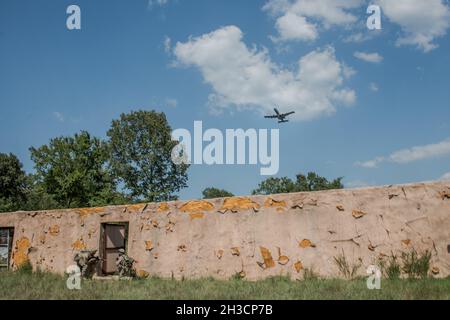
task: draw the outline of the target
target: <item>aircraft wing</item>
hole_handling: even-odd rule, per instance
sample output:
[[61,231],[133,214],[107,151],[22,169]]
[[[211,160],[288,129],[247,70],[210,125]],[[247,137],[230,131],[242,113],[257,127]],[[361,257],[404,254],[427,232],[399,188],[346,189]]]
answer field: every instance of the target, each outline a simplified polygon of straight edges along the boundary
[[282,114],[282,117],[285,117],[295,113],[295,111],[293,111],[288,113]]
[[274,116],[265,116],[265,118],[272,119],[278,118],[278,116],[276,115],[272,115]]

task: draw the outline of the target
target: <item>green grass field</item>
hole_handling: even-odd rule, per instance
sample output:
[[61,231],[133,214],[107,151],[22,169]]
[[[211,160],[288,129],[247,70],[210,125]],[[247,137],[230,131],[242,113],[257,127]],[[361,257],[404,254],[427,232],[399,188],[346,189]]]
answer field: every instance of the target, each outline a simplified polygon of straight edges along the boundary
[[152,278],[143,280],[123,281],[106,281],[82,280],[81,290],[70,291],[66,287],[66,277],[45,273],[28,274],[24,273],[0,272],[0,299],[131,299],[135,300],[152,299],[177,300],[181,299],[208,300],[222,299],[226,300],[235,299],[267,299],[271,300],[284,299],[291,300],[314,299],[425,299],[433,299],[450,300],[450,279],[392,280],[383,280],[381,290],[367,290],[365,278],[350,281],[330,279],[326,280],[314,279],[302,281],[291,281],[286,278],[273,278],[262,281],[254,282],[239,280],[220,281],[211,279],[191,280],[181,281]]

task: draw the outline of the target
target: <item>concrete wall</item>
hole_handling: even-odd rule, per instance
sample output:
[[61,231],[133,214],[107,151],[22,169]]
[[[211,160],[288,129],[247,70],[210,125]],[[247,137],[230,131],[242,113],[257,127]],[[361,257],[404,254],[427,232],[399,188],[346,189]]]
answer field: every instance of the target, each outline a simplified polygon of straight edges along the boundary
[[15,227],[12,267],[16,267],[28,259],[34,267],[61,273],[73,262],[73,256],[78,250],[99,248],[101,223],[128,221],[129,225],[128,254],[137,260],[136,268],[141,275],[147,274],[164,277],[187,278],[207,277],[228,278],[239,273],[247,279],[253,280],[276,275],[290,275],[293,279],[302,277],[302,269],[311,268],[321,276],[332,277],[341,276],[333,258],[344,252],[347,260],[353,263],[362,263],[359,273],[365,274],[366,267],[384,255],[403,252],[414,248],[419,251],[431,250],[433,271],[436,277],[450,276],[450,255],[447,248],[450,243],[450,182],[431,183],[350,190],[345,190],[221,199],[202,201],[179,202],[37,212],[21,212],[0,214],[0,227]]

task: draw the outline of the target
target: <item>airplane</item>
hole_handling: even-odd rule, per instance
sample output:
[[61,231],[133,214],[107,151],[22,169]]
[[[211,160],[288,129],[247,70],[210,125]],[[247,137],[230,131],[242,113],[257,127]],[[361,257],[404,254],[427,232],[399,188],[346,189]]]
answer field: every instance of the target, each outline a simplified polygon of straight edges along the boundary
[[287,113],[281,114],[278,110],[277,108],[274,108],[276,115],[269,116],[265,116],[265,118],[272,119],[278,119],[278,123],[285,123],[290,121],[285,118],[288,116],[295,113],[295,111],[294,111]]

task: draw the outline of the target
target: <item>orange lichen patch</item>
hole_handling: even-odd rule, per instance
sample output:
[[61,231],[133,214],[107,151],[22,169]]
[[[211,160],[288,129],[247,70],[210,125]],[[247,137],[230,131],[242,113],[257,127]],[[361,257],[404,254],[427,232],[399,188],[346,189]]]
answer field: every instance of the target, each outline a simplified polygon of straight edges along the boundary
[[229,198],[225,199],[223,204],[219,212],[224,213],[228,212],[226,211],[232,211],[230,212],[236,213],[241,210],[248,210],[252,209],[256,212],[259,210],[260,206],[249,198],[245,197],[232,197],[234,198]]
[[22,237],[22,238],[16,241],[16,245],[14,250],[12,259],[14,264],[17,268],[21,266],[29,261],[28,256],[29,251],[31,246],[30,240],[26,237]]
[[224,252],[225,251],[221,249],[216,252],[216,257],[220,260],[223,256]]
[[138,270],[136,274],[138,278],[142,278],[144,279],[149,277],[150,275],[147,271],[143,270]]
[[303,268],[303,265],[301,261],[299,259],[295,264],[294,262],[294,267],[298,274]]
[[357,219],[361,218],[367,214],[367,213],[364,212],[360,210],[354,209],[352,212],[352,216],[356,219]]
[[270,198],[267,198],[264,204],[264,207],[269,208],[275,207],[280,208],[286,208],[287,206],[286,201],[280,200],[282,201],[273,200],[275,199],[268,197]]
[[304,196],[293,200],[291,208],[294,209],[303,209],[305,205],[312,206],[316,206],[318,205],[318,201],[316,199],[308,198],[307,198]]
[[405,240],[400,241],[405,245],[408,246],[411,244],[411,240],[409,239],[407,239]]
[[278,247],[278,255],[279,255],[278,259],[278,263],[281,265],[285,265],[289,262],[289,258],[286,256],[281,254],[281,248]]
[[59,226],[58,225],[54,225],[50,227],[49,226],[49,231],[50,235],[55,236],[57,236],[59,234],[60,230]]
[[343,205],[338,205],[336,206],[337,210],[343,212],[341,211],[345,211],[345,209]]
[[167,233],[168,232],[173,232],[174,230],[175,223],[171,221],[170,221],[166,224],[165,228]]
[[158,228],[159,226],[159,225],[158,221],[154,220],[151,220],[151,224],[154,228]]
[[440,269],[437,267],[433,267],[431,270],[431,271],[434,275],[438,275],[440,273]]
[[180,211],[187,213],[196,213],[206,211],[210,211],[214,209],[214,205],[211,203],[207,201],[203,200],[193,200],[195,201],[190,201],[186,203],[180,207]]
[[201,212],[196,212],[198,213],[191,213],[189,214],[190,218],[191,221],[196,219],[200,219],[204,218],[204,216],[205,214]]
[[441,191],[443,192],[439,192],[439,196],[440,196],[442,200],[449,199],[450,199],[450,191]]
[[72,244],[72,247],[73,249],[79,251],[87,249],[85,248],[87,247],[82,238],[78,239]]
[[233,247],[232,249],[231,247],[231,252],[233,256],[240,256],[240,248],[238,247]]
[[275,263],[273,259],[270,251],[266,248],[261,246],[260,249],[261,254],[264,260],[264,264],[265,268],[271,268],[275,267]]
[[158,208],[157,211],[159,213],[166,212],[170,210],[168,203],[161,203]]
[[186,252],[187,250],[187,246],[185,245],[179,245],[177,249],[177,251]]
[[134,204],[132,205],[128,205],[126,209],[129,212],[140,212],[144,211],[144,210],[147,206],[147,204]]
[[103,213],[105,210],[105,208],[103,207],[98,207],[96,208],[90,208],[76,209],[76,211],[79,215],[81,219],[83,219],[90,215],[95,214]]
[[308,239],[304,239],[299,242],[299,247],[303,248],[307,248],[310,247],[314,248],[317,246]]
[[145,242],[145,249],[146,251],[150,251],[154,249],[154,246],[152,241],[150,240],[146,241]]

